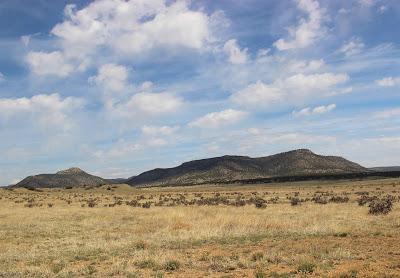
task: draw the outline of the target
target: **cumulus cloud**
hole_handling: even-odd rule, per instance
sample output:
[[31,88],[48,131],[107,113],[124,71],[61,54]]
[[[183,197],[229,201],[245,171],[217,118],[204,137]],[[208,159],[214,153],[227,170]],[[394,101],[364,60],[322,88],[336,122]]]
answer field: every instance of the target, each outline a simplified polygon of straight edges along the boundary
[[126,83],[128,76],[128,69],[121,65],[111,63],[107,64],[101,66],[98,71],[98,74],[89,78],[89,83],[95,84],[100,87],[107,91],[114,91],[116,92],[124,90],[127,84]]
[[329,104],[331,105],[322,106],[318,106],[313,108],[311,107],[307,107],[302,109],[298,111],[294,111],[291,113],[295,116],[308,116],[322,114],[329,112],[335,109],[337,105],[333,104]]
[[75,67],[66,60],[62,52],[58,51],[50,52],[49,53],[45,52],[36,52],[32,51],[26,56],[26,60],[30,67],[32,72],[38,75],[52,75],[60,77],[65,77],[71,74]]
[[184,102],[182,98],[173,94],[169,93],[152,93],[143,92],[133,95],[126,103],[122,103],[114,107],[118,110],[121,109],[125,113],[132,114],[139,111],[145,113],[149,115],[155,115],[169,113],[174,112],[183,106]]
[[272,49],[266,48],[261,48],[263,49],[259,49],[257,53],[257,58],[261,58],[267,56],[271,50]]
[[385,119],[392,118],[396,117],[396,118],[400,117],[400,108],[394,108],[392,109],[388,109],[374,113],[373,116],[374,118]]
[[375,6],[375,1],[373,0],[358,0],[359,5],[363,7],[367,7],[368,8],[373,6],[374,4]]
[[378,9],[378,12],[381,14],[385,13],[388,9],[389,8],[385,5],[381,5]]
[[36,95],[30,98],[18,98],[14,99],[10,98],[4,98],[0,99],[0,108],[1,122],[5,123],[18,120],[24,121],[28,124],[33,125],[37,123],[46,128],[50,126],[64,129],[68,129],[70,126],[69,116],[75,111],[83,107],[84,103],[82,99],[73,97],[69,97],[62,99],[59,94],[54,94],[46,95],[44,94]]
[[300,10],[307,14],[307,18],[301,18],[297,26],[292,26],[288,28],[289,34],[288,38],[281,38],[275,42],[274,41],[274,46],[279,50],[287,50],[300,48],[304,48],[312,44],[323,35],[324,31],[322,25],[324,21],[326,16],[324,10],[320,6],[318,1],[314,0],[297,0],[297,5]]
[[63,22],[56,25],[51,32],[61,40],[67,55],[75,57],[80,57],[92,52],[99,46],[104,46],[120,53],[131,54],[140,54],[153,48],[165,46],[177,46],[195,49],[202,49],[212,38],[210,29],[211,17],[201,11],[191,11],[186,1],[180,1],[168,4],[166,0],[137,0],[133,1],[113,0],[98,0],[79,10],[76,5],[70,4],[65,7],[65,18]]
[[346,82],[349,78],[347,74],[322,73],[323,74],[309,74],[311,75],[297,74],[289,77],[283,81],[282,86],[287,88],[296,89],[300,91],[304,91],[323,90],[332,87],[332,86]]
[[277,146],[284,146],[285,149],[293,149],[302,147],[307,146],[315,146],[319,144],[325,144],[323,145],[331,144],[336,142],[336,138],[332,136],[314,134],[292,131],[294,132],[273,132],[263,129],[257,129],[257,133],[254,133],[253,130],[248,130],[239,140],[240,149],[247,153],[252,150],[258,150],[260,146],[266,146],[270,145]]
[[262,106],[269,105],[279,102],[282,100],[284,94],[281,89],[276,87],[273,85],[266,84],[260,81],[251,84],[245,88],[231,95],[230,99],[235,103],[239,105],[251,106],[255,106],[262,105]]
[[248,48],[242,49],[237,45],[237,41],[234,39],[230,39],[232,40],[229,40],[225,43],[223,48],[224,52],[228,55],[230,63],[235,64],[241,64],[246,63],[247,59],[248,59],[247,54]]
[[292,60],[288,63],[287,67],[290,72],[301,73],[305,73],[314,72],[318,70],[325,65],[325,63],[323,59],[319,59],[317,60],[312,60],[308,61],[300,60]]
[[249,85],[245,88],[231,95],[230,99],[235,103],[242,106],[270,106],[276,104],[292,104],[299,101],[303,101],[318,94],[319,97],[323,96],[328,90],[337,85],[344,83],[350,78],[345,74],[321,73],[323,74],[309,74],[311,75],[299,74],[293,75],[283,80],[279,79],[271,84],[266,84],[260,81]]
[[383,87],[392,87],[396,85],[400,84],[400,77],[394,78],[396,77],[386,77],[375,81],[376,84]]
[[189,123],[189,127],[208,128],[217,128],[226,125],[232,124],[237,122],[243,119],[247,116],[247,113],[243,111],[231,109],[227,109],[219,112],[213,112],[205,115]]
[[258,128],[248,128],[247,131],[249,133],[252,135],[260,135],[262,132],[262,130]]
[[152,126],[146,125],[142,127],[141,130],[144,135],[155,136],[160,136],[158,135],[166,136],[174,134],[178,129],[179,131],[179,126]]
[[365,45],[364,44],[360,38],[353,38],[347,42],[338,50],[342,53],[347,56],[352,56],[352,55],[360,53],[363,49]]
[[143,149],[143,148],[140,144],[133,142],[128,142],[122,139],[121,140],[117,140],[119,141],[113,145],[108,149],[104,150],[98,150],[96,151],[92,154],[94,158],[101,160],[117,159],[125,157],[128,157],[134,154]]
[[147,149],[155,147],[162,147],[167,145],[176,140],[175,133],[179,130],[179,126],[156,126],[144,125],[141,129],[141,136],[135,140],[131,140],[121,139],[116,142],[109,147],[108,148],[94,151],[89,151],[93,157],[99,160],[118,159],[126,158],[136,154]]

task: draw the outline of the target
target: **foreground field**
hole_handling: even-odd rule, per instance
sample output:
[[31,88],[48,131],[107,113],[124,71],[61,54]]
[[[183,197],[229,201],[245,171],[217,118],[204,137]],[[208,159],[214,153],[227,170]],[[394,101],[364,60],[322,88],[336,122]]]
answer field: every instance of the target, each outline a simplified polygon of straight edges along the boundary
[[[400,277],[400,179],[387,179],[383,180],[279,184],[217,187],[213,186],[135,189],[123,185],[110,187],[31,191],[24,189],[0,190],[0,277],[74,277],[79,276],[110,277],[322,277]],[[375,200],[386,200],[389,196],[393,206],[388,214],[370,215],[368,205]]]

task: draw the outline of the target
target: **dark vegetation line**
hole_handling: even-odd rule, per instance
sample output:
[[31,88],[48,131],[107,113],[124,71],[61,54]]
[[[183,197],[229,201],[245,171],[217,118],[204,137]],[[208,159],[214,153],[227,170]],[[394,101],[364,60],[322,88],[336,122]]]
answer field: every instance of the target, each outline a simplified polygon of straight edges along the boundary
[[295,182],[297,181],[332,180],[363,179],[370,178],[396,178],[400,177],[400,171],[391,171],[375,172],[369,171],[367,172],[350,173],[334,174],[304,175],[292,176],[285,176],[265,178],[246,179],[242,179],[221,181],[203,182],[202,183],[174,184],[150,185],[136,186],[139,187],[154,187],[177,186],[189,186],[194,185],[217,184],[253,184],[272,183]]

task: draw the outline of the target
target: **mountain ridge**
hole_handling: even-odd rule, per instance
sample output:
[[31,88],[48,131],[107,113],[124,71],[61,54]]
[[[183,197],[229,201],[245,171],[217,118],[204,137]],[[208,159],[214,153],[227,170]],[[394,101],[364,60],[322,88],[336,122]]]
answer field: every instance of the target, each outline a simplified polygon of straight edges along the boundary
[[327,156],[315,154],[310,149],[298,149],[267,156],[253,158],[248,156],[230,155],[194,160],[181,163],[179,166],[168,168],[156,168],[126,179],[106,179],[88,174],[79,168],[75,167],[59,171],[54,174],[42,174],[30,176],[10,187],[42,188],[47,187],[52,188],[82,186],[100,186],[106,184],[110,184],[125,183],[132,186],[155,186],[178,185],[191,185],[209,183],[226,183],[243,180],[257,180],[278,177],[328,175],[373,172],[372,170],[365,168],[358,164],[339,156]]
[[127,179],[127,183],[134,186],[141,185],[172,185],[197,184],[209,182],[226,182],[230,180],[251,179],[265,178],[279,176],[283,176],[315,174],[336,174],[369,171],[367,169],[358,164],[337,156],[326,156],[318,155],[307,149],[299,149],[263,157],[252,158],[248,156],[225,155],[223,156],[196,160],[185,162],[178,166],[169,168],[157,168]]

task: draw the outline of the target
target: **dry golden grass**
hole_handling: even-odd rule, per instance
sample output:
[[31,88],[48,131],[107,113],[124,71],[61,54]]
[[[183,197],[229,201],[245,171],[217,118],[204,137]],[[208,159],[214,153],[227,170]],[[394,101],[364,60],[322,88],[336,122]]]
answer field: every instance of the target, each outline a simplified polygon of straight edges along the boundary
[[[23,189],[10,190],[0,190],[0,277],[75,277],[79,276],[110,277],[302,277],[400,277],[400,206],[398,202],[400,194],[400,180],[396,179],[381,180],[274,184],[248,186],[207,186],[137,189],[122,185],[115,187],[44,190],[40,192]],[[395,201],[392,211],[386,215],[375,216],[368,213],[368,206],[358,206],[357,201],[361,192],[369,192],[369,196],[393,196]],[[329,200],[333,196],[349,197],[349,202],[320,204],[311,201],[318,194]],[[200,205],[199,201],[217,197],[227,200],[227,204],[211,205]],[[266,200],[268,206],[264,209],[258,209],[250,200],[255,198]],[[239,196],[248,203],[243,206],[232,205]],[[292,207],[290,199],[296,197],[304,201]],[[133,200],[139,202],[137,206],[126,205]],[[140,207],[145,202],[150,203],[150,208]]]

